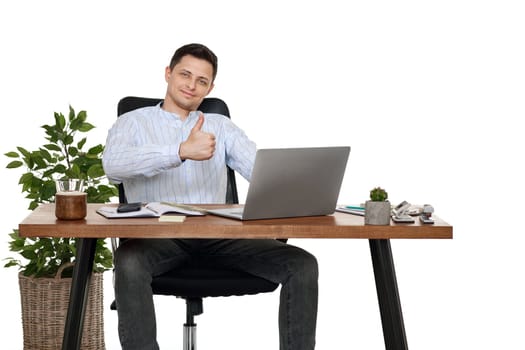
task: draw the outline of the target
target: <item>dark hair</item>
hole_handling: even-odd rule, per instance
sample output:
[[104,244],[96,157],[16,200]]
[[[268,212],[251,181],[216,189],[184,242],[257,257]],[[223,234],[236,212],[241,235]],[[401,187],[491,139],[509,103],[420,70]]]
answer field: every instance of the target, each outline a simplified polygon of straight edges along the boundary
[[178,64],[183,57],[187,55],[190,55],[194,57],[208,61],[212,65],[213,71],[213,79],[214,81],[217,74],[218,64],[218,60],[216,55],[208,48],[202,44],[192,43],[193,44],[188,44],[181,47],[176,50],[170,62],[170,70],[172,70],[176,64]]

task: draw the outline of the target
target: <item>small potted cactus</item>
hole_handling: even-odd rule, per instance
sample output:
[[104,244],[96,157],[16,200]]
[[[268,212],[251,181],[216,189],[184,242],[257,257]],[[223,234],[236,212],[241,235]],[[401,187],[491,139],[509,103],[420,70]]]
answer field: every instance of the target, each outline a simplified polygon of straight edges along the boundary
[[391,211],[391,206],[388,200],[388,194],[385,190],[380,187],[374,187],[370,192],[370,200],[366,201],[365,206],[365,224],[372,225],[390,225]]

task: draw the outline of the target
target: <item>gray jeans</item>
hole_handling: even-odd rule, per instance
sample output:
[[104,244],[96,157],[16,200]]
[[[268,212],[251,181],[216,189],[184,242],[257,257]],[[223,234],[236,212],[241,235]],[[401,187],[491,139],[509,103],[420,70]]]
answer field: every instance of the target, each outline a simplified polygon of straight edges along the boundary
[[313,350],[315,346],[315,336],[318,295],[318,269],[316,257],[300,248],[272,239],[235,239],[221,240],[199,239],[130,239],[121,244],[115,253],[115,292],[119,322],[119,336],[123,350],[157,350],[155,313],[151,285],[152,278],[183,264],[188,258],[201,259],[209,262],[239,269],[282,285],[281,288],[279,314],[280,350]]

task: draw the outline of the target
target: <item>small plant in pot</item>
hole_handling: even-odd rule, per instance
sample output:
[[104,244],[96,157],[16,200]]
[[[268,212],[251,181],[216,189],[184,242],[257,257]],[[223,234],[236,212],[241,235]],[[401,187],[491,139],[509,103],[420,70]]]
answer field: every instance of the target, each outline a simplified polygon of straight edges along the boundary
[[370,192],[370,200],[366,201],[365,206],[365,224],[372,225],[389,225],[391,216],[391,206],[388,200],[388,194],[383,188],[379,187],[374,187]]
[[[86,137],[78,139],[77,136],[92,130],[94,126],[86,121],[87,115],[84,110],[77,114],[71,106],[67,117],[60,113],[54,113],[54,124],[42,126],[46,135],[46,142],[36,150],[30,151],[20,146],[4,155],[11,159],[6,168],[10,169],[26,168],[18,181],[26,198],[30,200],[28,209],[33,210],[43,203],[54,202],[56,191],[55,180],[63,178],[84,180],[87,203],[104,203],[117,196],[118,192],[116,187],[107,183],[101,160],[104,147],[100,144],[86,149]],[[4,267],[19,267],[19,281],[21,297],[24,338],[24,349],[58,349],[65,319],[69,297],[72,267],[75,261],[76,243],[75,238],[30,238],[20,237],[16,228],[10,235],[9,249],[19,255],[19,259],[9,256]],[[102,272],[112,267],[112,253],[103,240],[97,240],[95,257],[84,326],[84,335],[81,350],[99,350],[104,348],[102,302]]]

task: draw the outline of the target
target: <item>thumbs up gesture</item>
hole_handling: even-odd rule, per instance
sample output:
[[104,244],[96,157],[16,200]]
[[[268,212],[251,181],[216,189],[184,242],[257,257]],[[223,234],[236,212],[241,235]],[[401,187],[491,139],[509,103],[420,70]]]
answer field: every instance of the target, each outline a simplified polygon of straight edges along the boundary
[[198,120],[192,129],[187,139],[180,145],[179,154],[181,160],[189,159],[196,160],[206,160],[211,158],[215,151],[215,135],[201,131],[204,120],[204,115],[201,113]]

